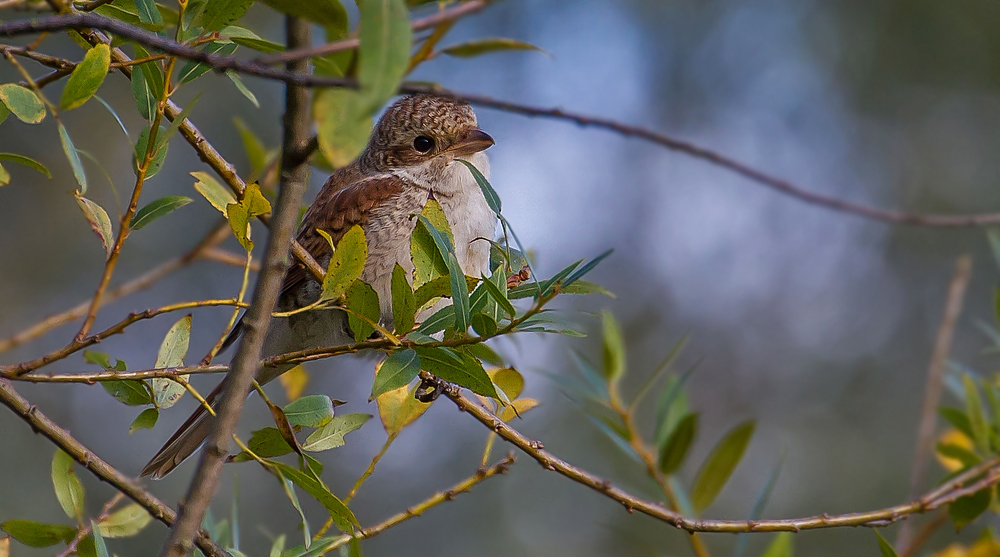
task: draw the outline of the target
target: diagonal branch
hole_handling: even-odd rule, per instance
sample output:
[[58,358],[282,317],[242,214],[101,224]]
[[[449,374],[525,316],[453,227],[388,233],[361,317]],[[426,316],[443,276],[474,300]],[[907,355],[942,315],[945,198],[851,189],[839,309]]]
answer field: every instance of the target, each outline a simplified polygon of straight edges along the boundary
[[[94,475],[112,486],[146,509],[153,517],[168,526],[174,523],[177,513],[150,493],[138,486],[135,482],[92,452],[42,413],[32,404],[15,391],[12,385],[8,380],[0,378],[0,403],[6,406],[31,426],[34,431],[46,437]],[[207,557],[228,557],[227,553],[210,539],[206,531],[199,531],[194,543]]]
[[[229,446],[245,400],[261,366],[260,357],[272,311],[277,302],[280,287],[287,268],[287,257],[300,204],[307,185],[310,171],[307,160],[301,153],[308,144],[310,132],[309,90],[299,87],[288,86],[286,92],[281,173],[273,226],[267,244],[263,266],[250,307],[244,317],[245,332],[233,361],[233,369],[227,377],[216,418],[202,452],[197,469],[175,523],[160,553],[161,557],[182,557],[191,552],[191,544],[216,491]],[[310,41],[310,23],[289,15],[286,19],[288,47],[293,48],[308,45]],[[306,73],[309,69],[308,60],[288,64],[289,72]]]

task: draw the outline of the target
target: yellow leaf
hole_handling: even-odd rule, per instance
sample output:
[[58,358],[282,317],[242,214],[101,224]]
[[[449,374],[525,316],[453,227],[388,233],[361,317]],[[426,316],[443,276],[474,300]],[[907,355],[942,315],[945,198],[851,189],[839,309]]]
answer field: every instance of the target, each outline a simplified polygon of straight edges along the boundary
[[[974,451],[974,445],[972,440],[959,430],[955,429],[950,429],[942,434],[938,440],[938,445],[953,445]],[[960,460],[942,455],[935,450],[935,455],[940,464],[949,472],[955,472],[966,467]]]
[[291,402],[299,398],[304,390],[309,381],[309,375],[302,365],[298,365],[279,376],[279,380],[282,386],[285,390],[287,399]]
[[527,412],[540,404],[537,400],[529,398],[525,398],[512,401],[511,404],[503,408],[498,416],[501,420],[506,422],[518,417],[522,416]]
[[[378,396],[376,400],[381,421],[388,435],[395,435],[418,418],[430,407],[431,403],[421,403],[415,399],[413,393],[416,387],[404,386]],[[376,367],[376,375],[381,367],[381,361]]]
[[522,392],[524,385],[524,380],[522,375],[514,368],[498,368],[488,372],[492,381],[505,392],[509,399],[516,399]]

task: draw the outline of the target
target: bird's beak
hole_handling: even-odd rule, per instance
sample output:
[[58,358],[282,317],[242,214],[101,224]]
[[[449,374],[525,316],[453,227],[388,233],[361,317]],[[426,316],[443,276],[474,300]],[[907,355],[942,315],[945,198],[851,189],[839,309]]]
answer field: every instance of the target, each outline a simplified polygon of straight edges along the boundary
[[485,132],[477,128],[466,133],[465,136],[451,147],[451,151],[457,156],[465,156],[474,154],[484,150],[492,146],[495,142],[491,136]]

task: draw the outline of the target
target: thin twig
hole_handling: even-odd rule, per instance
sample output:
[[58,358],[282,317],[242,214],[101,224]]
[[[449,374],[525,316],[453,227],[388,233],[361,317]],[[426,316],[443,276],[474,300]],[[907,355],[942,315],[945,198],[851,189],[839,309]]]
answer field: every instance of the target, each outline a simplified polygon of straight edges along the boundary
[[[923,405],[917,432],[917,444],[911,474],[910,497],[916,497],[924,487],[928,461],[934,445],[935,437],[937,410],[941,395],[944,375],[954,333],[962,307],[972,269],[972,258],[966,254],[957,259],[954,275],[949,285],[945,306],[934,344],[928,368]],[[912,523],[902,524],[895,541],[897,547],[908,547],[912,533]]]
[[[278,54],[256,58],[254,62],[265,66],[291,62],[359,48],[360,42],[359,38],[351,38],[313,47],[291,50]],[[411,29],[415,32],[434,27],[440,24],[453,21],[480,11],[489,5],[486,0],[471,0],[454,6],[423,18],[415,20],[411,23]]]
[[481,468],[472,476],[455,485],[448,490],[436,493],[424,501],[378,524],[371,526],[353,534],[346,534],[332,540],[322,548],[323,555],[350,542],[353,538],[364,539],[372,538],[405,521],[422,515],[426,511],[440,504],[453,499],[458,495],[468,492],[475,486],[492,477],[505,473],[517,461],[511,452],[497,463],[487,468]]
[[93,523],[100,523],[107,518],[114,507],[124,499],[125,495],[121,491],[114,493],[114,496],[105,503],[96,519],[91,522],[87,522],[80,528],[75,536],[63,551],[59,553],[56,557],[68,557],[75,554],[79,543],[91,533]]
[[916,500],[896,506],[871,511],[833,515],[826,514],[802,518],[742,521],[698,519],[686,517],[659,504],[641,499],[615,486],[608,480],[600,478],[545,451],[541,442],[531,440],[505,423],[485,408],[461,394],[457,387],[445,389],[445,394],[460,410],[468,413],[490,429],[540,463],[544,469],[556,472],[588,487],[622,504],[629,513],[637,511],[670,524],[687,532],[756,532],[797,531],[851,526],[884,527],[910,515],[928,512],[947,505],[959,497],[970,494],[1000,483],[1000,455],[966,471]]
[[[177,516],[173,510],[147,491],[138,486],[134,481],[96,455],[38,410],[36,406],[19,395],[8,380],[0,378],[0,403],[6,406],[32,427],[33,431],[42,434],[94,475],[120,491],[147,510],[155,518],[170,527]],[[199,531],[194,544],[209,557],[228,557],[227,553],[213,541],[204,530]]]
[[[299,207],[308,182],[310,172],[306,156],[297,164],[291,164],[309,142],[311,120],[309,110],[310,95],[307,89],[289,86],[286,90],[281,176],[272,229],[268,239],[262,270],[258,276],[256,288],[250,307],[244,317],[245,332],[233,361],[233,370],[228,376],[220,401],[219,410],[206,443],[177,520],[161,550],[160,557],[182,557],[190,553],[192,542],[215,493],[232,438],[245,400],[260,366],[260,357],[271,315],[278,298],[279,289],[287,268],[287,254],[291,244]],[[288,48],[301,47],[310,44],[310,23],[289,15],[286,19]],[[294,73],[308,73],[309,61],[289,63],[288,70]]]

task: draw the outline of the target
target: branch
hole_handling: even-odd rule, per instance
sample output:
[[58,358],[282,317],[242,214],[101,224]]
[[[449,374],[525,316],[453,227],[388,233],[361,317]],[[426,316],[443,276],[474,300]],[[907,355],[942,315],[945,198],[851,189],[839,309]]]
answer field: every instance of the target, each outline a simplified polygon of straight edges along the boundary
[[754,532],[797,531],[850,526],[884,527],[910,515],[928,512],[947,505],[960,497],[971,494],[1000,483],[1000,455],[968,470],[914,501],[892,507],[872,511],[834,515],[826,514],[801,518],[745,521],[727,520],[705,520],[685,517],[658,504],[641,499],[582,469],[565,462],[546,451],[540,442],[531,440],[512,428],[480,405],[462,395],[457,387],[452,386],[444,392],[461,411],[467,412],[490,429],[540,463],[543,467],[584,485],[622,504],[629,513],[637,511],[670,524],[688,532]]
[[[641,127],[624,124],[614,120],[571,112],[556,108],[545,108],[503,101],[488,96],[458,93],[435,86],[405,83],[398,89],[401,94],[435,94],[462,99],[475,105],[523,115],[570,121],[582,126],[602,129],[651,142],[672,151],[680,152],[730,171],[751,181],[807,203],[832,210],[892,224],[935,227],[968,227],[1000,224],[1000,213],[987,213],[964,215],[921,214],[870,206],[816,193],[786,180],[768,174],[704,147]],[[93,28],[106,30],[175,56],[203,63],[220,72],[231,70],[294,85],[314,87],[358,87],[357,81],[350,78],[335,78],[323,76],[307,76],[271,68],[254,61],[244,61],[231,57],[208,54],[116,21],[90,14],[54,16],[30,21],[21,20],[0,25],[0,36],[10,36],[56,30]],[[293,246],[293,254],[301,259],[303,253]],[[168,110],[167,115],[172,118],[180,112]],[[315,276],[317,269],[309,267]]]
[[[314,47],[291,50],[278,54],[256,58],[254,62],[263,65],[271,65],[301,60],[356,49],[360,46],[360,40],[356,38],[350,38]],[[411,30],[415,32],[430,28],[447,22],[451,22],[480,11],[489,5],[487,0],[470,0],[421,19],[414,20],[411,24]]]
[[[957,261],[954,275],[949,285],[945,307],[936,337],[927,373],[924,400],[918,430],[918,438],[911,476],[910,497],[916,497],[924,485],[927,469],[927,461],[934,447],[937,412],[942,390],[943,378],[951,346],[955,328],[961,311],[964,297],[972,271],[972,258],[964,254]],[[896,546],[905,548],[909,543],[912,532],[911,523],[905,523],[897,533]]]
[[46,375],[32,374],[8,378],[11,380],[32,383],[81,383],[91,385],[100,382],[126,380],[141,380],[157,378],[177,379],[185,375],[194,374],[227,373],[232,368],[226,364],[212,364],[210,365],[200,365],[130,371],[108,371],[73,374],[52,374]]
[[[152,516],[168,526],[174,523],[176,514],[173,510],[151,494],[140,487],[132,480],[106,462],[76,440],[65,430],[60,427],[39,411],[37,407],[18,394],[8,380],[0,378],[0,403],[6,406],[31,426],[34,431],[42,434],[86,469],[124,494],[147,510]],[[210,539],[205,531],[199,531],[194,543],[207,557],[228,557],[227,553]]]
[[[199,464],[175,523],[160,553],[161,557],[182,557],[191,552],[191,544],[216,491],[228,451],[243,405],[261,365],[260,357],[272,311],[277,302],[280,286],[287,269],[287,256],[292,240],[298,212],[308,181],[310,171],[307,159],[300,154],[309,142],[310,131],[309,92],[304,88],[288,86],[286,90],[281,172],[277,205],[274,214],[274,225],[269,236],[262,270],[258,277],[253,300],[244,318],[245,332],[233,361],[233,370],[227,377],[216,419],[202,452]],[[308,45],[310,41],[310,23],[289,15],[286,20],[288,46],[292,48]],[[309,72],[309,61],[299,61],[288,65],[289,72]]]

